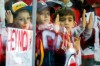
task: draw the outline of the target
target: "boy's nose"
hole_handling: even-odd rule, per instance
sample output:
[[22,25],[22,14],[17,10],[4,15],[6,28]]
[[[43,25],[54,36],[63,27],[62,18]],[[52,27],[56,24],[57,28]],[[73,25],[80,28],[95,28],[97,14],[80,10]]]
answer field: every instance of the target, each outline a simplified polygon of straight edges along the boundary
[[47,13],[46,15],[45,13],[45,17],[48,17]]
[[68,20],[66,20],[65,24],[68,24]]
[[27,18],[26,20],[25,18],[24,23],[27,24],[28,22]]

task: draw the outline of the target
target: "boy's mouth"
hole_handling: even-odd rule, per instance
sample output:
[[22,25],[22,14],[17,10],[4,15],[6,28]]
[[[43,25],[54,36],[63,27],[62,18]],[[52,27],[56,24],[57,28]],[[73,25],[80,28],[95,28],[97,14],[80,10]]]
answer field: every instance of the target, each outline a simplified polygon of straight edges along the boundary
[[49,19],[45,19],[44,22],[47,22],[48,20]]
[[69,26],[67,25],[64,27],[69,28]]
[[67,26],[64,28],[69,29],[69,27]]
[[25,25],[21,27],[24,29],[26,29],[27,26]]

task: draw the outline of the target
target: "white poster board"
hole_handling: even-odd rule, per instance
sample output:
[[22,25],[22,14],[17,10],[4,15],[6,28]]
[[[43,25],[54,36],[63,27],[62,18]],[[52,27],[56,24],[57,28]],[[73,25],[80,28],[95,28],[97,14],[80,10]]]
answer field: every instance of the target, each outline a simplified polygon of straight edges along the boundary
[[32,66],[32,45],[33,43],[32,42],[33,38],[32,40],[33,34],[34,33],[30,30],[26,30],[14,28],[9,28],[7,29],[8,33],[7,43],[6,50],[6,66]]

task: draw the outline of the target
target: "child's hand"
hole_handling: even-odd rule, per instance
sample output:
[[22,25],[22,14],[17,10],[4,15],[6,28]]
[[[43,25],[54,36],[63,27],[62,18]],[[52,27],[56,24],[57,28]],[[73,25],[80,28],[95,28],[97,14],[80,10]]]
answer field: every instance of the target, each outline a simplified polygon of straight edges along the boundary
[[59,15],[58,13],[55,20],[55,24],[60,25],[59,16]]
[[80,37],[75,37],[74,44],[74,48],[76,51],[77,53],[80,49]]
[[63,38],[62,50],[63,49],[65,51],[72,47],[72,44],[69,34],[67,39]]
[[86,15],[86,10],[84,9],[82,17],[82,27],[85,28],[86,24],[86,20],[85,13]]
[[91,12],[89,19],[89,21],[87,25],[87,29],[92,29],[93,23],[93,16]]
[[6,19],[8,23],[13,23],[13,16],[11,10],[7,10],[5,14],[5,19]]

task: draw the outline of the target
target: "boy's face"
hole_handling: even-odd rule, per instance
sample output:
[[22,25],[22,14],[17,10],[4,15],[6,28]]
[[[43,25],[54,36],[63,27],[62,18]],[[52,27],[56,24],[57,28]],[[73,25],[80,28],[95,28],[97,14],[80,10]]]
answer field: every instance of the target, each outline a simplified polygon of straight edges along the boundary
[[50,22],[50,11],[47,9],[46,9],[42,10],[42,11],[37,13],[37,23],[38,25],[43,24],[49,24]]
[[65,27],[68,31],[71,31],[72,29],[75,25],[75,24],[73,16],[69,15],[65,16],[60,17],[59,21],[60,21],[61,26]]
[[29,28],[31,24],[31,17],[29,13],[30,12],[24,11],[20,12],[19,12],[17,17],[15,19],[16,24],[20,27],[18,28],[25,29],[29,29]]

